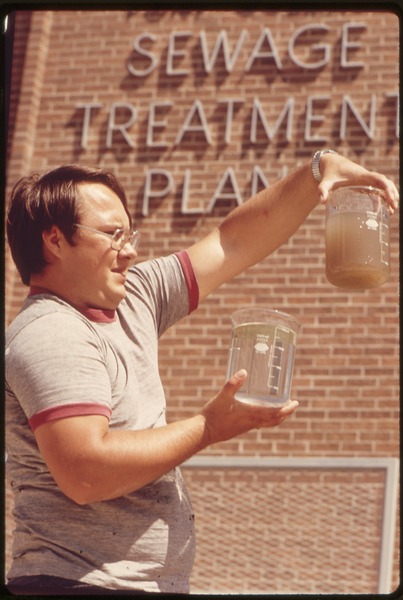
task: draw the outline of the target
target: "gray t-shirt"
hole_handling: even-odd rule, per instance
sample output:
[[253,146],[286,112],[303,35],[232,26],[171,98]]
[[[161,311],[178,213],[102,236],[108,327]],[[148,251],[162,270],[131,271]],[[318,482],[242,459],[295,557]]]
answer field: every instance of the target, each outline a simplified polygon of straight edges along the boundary
[[89,310],[84,315],[56,296],[42,292],[28,297],[20,313],[6,332],[6,430],[7,470],[15,498],[15,528],[13,542],[13,562],[8,577],[43,574],[69,578],[112,589],[135,589],[165,592],[188,592],[190,575],[195,553],[194,520],[190,501],[178,467],[154,482],[133,493],[111,500],[78,505],[59,490],[39,452],[33,432],[37,426],[53,419],[88,414],[100,414],[108,417],[110,430],[141,430],[165,425],[165,397],[158,370],[158,338],[170,326],[185,316],[197,306],[198,295],[197,284],[186,252],[169,257],[145,262],[131,269],[127,284],[127,296],[116,311]]

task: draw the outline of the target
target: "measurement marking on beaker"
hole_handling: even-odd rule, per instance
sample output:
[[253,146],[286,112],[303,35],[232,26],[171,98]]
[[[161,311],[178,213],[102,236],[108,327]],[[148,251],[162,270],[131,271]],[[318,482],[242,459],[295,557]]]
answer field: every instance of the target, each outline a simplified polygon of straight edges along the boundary
[[279,385],[281,370],[281,366],[282,360],[281,353],[285,351],[281,340],[277,336],[277,330],[274,337],[274,342],[271,348],[269,362],[270,360],[270,368],[268,380],[268,387],[272,389],[275,393],[279,391]]
[[381,262],[387,265],[389,264],[388,255],[389,245],[388,241],[385,240],[385,235],[387,240],[388,238],[388,233],[389,229],[388,226],[382,223],[381,225],[379,238],[381,247]]

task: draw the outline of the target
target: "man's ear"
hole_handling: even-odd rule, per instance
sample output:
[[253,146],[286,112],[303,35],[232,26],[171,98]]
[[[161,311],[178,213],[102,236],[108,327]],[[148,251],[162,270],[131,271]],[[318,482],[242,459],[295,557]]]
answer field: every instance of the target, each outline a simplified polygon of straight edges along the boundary
[[64,236],[60,229],[54,224],[49,231],[43,231],[42,236],[44,247],[44,254],[48,256],[48,258],[54,257],[55,258],[59,258],[62,250],[63,244],[65,240]]

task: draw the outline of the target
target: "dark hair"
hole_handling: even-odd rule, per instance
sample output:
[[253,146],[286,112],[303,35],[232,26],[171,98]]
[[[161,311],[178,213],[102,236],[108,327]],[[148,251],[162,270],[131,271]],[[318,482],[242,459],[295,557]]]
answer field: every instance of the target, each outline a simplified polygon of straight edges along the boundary
[[132,221],[128,209],[126,195],[123,188],[111,170],[74,165],[59,166],[41,176],[37,174],[23,178],[17,182],[11,194],[7,216],[7,234],[12,256],[24,284],[29,285],[32,274],[41,273],[46,264],[43,254],[42,231],[49,231],[54,224],[61,230],[69,243],[73,245],[74,224],[80,222],[79,200],[78,185],[85,183],[101,183],[108,187],[119,197],[129,218],[130,226]]

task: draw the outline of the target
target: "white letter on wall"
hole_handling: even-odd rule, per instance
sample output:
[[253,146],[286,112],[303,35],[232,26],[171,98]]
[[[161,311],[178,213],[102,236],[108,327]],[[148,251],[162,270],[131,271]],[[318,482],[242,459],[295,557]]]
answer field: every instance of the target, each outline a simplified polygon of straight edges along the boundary
[[[144,216],[148,216],[149,212],[149,199],[152,197],[156,198],[160,198],[164,196],[170,192],[173,187],[173,179],[172,174],[168,171],[164,169],[150,169],[146,174],[146,178],[145,182],[143,199],[142,214]],[[154,176],[159,177],[165,178],[167,182],[164,188],[157,191],[152,191],[152,180]]]
[[103,104],[97,103],[83,103],[75,105],[78,108],[84,108],[83,126],[82,128],[81,143],[80,143],[82,150],[87,148],[88,135],[88,131],[90,122],[91,114],[91,110],[94,108],[101,108]]
[[242,99],[219,99],[218,102],[227,104],[226,122],[225,129],[225,134],[224,141],[225,139],[225,144],[229,144],[231,141],[232,126],[234,109],[234,103],[242,103],[245,101]]
[[[228,168],[225,172],[218,185],[215,192],[210,201],[206,210],[207,214],[212,211],[216,201],[220,198],[230,199],[235,198],[238,205],[241,205],[243,202],[237,183],[236,178],[234,172],[232,168]],[[225,187],[227,183],[227,180],[229,180],[233,191],[229,193],[221,192]]]
[[220,48],[222,45],[226,71],[230,73],[238,57],[242,45],[247,34],[245,30],[241,31],[238,41],[232,56],[230,56],[227,45],[227,35],[225,30],[221,30],[210,58],[208,55],[208,51],[205,31],[200,31],[200,37],[201,47],[205,71],[210,73],[215,62]]
[[252,112],[251,125],[250,140],[252,143],[256,143],[257,139],[258,115],[263,126],[267,137],[270,141],[275,136],[280,126],[286,115],[287,115],[286,141],[290,142],[292,138],[292,127],[294,107],[294,98],[290,97],[287,101],[274,127],[271,130],[268,125],[259,99],[254,98]]
[[261,189],[265,189],[269,186],[269,182],[262,171],[259,166],[255,165],[253,171],[252,175],[251,190],[251,196],[256,195]]
[[395,136],[398,140],[399,138],[400,133],[399,131],[400,127],[399,120],[399,103],[400,105],[399,98],[399,92],[394,92],[390,93],[387,93],[386,96],[388,98],[395,98],[396,100],[396,107],[395,128]]
[[[256,58],[273,58],[275,62],[277,68],[280,72],[282,69],[282,64],[272,37],[271,32],[269,28],[264,28],[250,56],[246,65],[245,70],[248,71],[251,69],[253,62]],[[262,45],[266,39],[268,43],[271,50],[264,52],[260,50]]]
[[190,32],[171,32],[169,39],[168,47],[167,52],[167,60],[166,73],[169,75],[186,75],[189,71],[185,69],[174,69],[174,58],[181,57],[185,56],[185,51],[175,50],[175,44],[176,38],[184,37],[188,37],[193,34]]
[[358,112],[349,96],[343,94],[342,108],[341,112],[340,135],[340,139],[344,140],[346,136],[346,128],[348,109],[349,108],[353,114],[368,138],[374,139],[375,124],[376,108],[376,95],[372,93],[371,98],[369,125],[367,125]]
[[348,40],[348,37],[350,29],[366,29],[366,23],[348,23],[343,25],[342,31],[341,44],[341,68],[352,68],[363,67],[365,63],[357,61],[353,61],[349,62],[347,54],[349,49],[357,49],[361,48],[361,44],[356,42],[352,42]]
[[307,102],[306,116],[305,125],[305,131],[304,140],[307,141],[323,142],[327,140],[327,138],[313,135],[311,131],[311,124],[314,122],[319,123],[324,121],[324,115],[315,115],[313,105],[315,101],[322,103],[326,102],[331,98],[328,96],[309,96]]
[[317,69],[325,65],[329,62],[330,54],[330,49],[329,44],[316,44],[312,46],[312,50],[323,50],[323,58],[316,61],[308,63],[298,59],[295,53],[295,45],[298,38],[307,31],[312,30],[327,32],[329,29],[327,26],[323,25],[308,24],[298,28],[290,38],[288,46],[289,56],[294,63],[304,69]]
[[[174,145],[179,145],[184,135],[188,131],[199,132],[203,132],[204,135],[209,145],[212,143],[210,134],[207,122],[202,104],[200,100],[195,100],[182,127],[179,132],[176,138]],[[198,125],[190,125],[193,118],[197,112],[200,124]]]
[[162,120],[156,120],[155,117],[157,107],[167,107],[172,106],[172,102],[168,101],[164,101],[160,102],[153,102],[150,104],[149,119],[148,118],[147,132],[146,145],[149,147],[164,147],[168,146],[168,143],[162,141],[158,142],[154,141],[153,136],[153,130],[158,127],[163,129],[166,125],[166,121]]
[[140,55],[148,57],[150,60],[150,64],[148,68],[142,69],[137,69],[129,62],[127,66],[129,72],[133,75],[137,77],[143,77],[147,75],[153,71],[157,64],[157,60],[154,55],[154,54],[141,47],[140,42],[144,39],[148,39],[154,42],[156,38],[153,34],[149,33],[143,33],[135,38],[133,45],[134,50],[140,54]]
[[[109,148],[112,146],[113,132],[119,130],[129,146],[133,148],[134,147],[134,143],[131,139],[126,130],[135,122],[136,118],[136,111],[134,106],[128,103],[113,103],[111,109],[108,122],[108,126],[106,138],[106,147]],[[116,112],[121,108],[126,109],[132,114],[125,123],[120,124],[116,124],[115,119]]]

